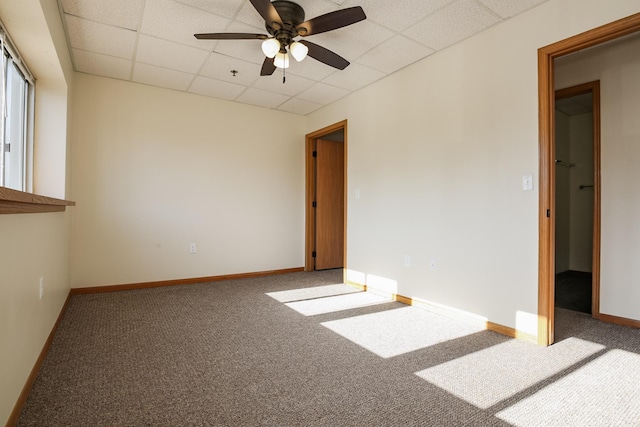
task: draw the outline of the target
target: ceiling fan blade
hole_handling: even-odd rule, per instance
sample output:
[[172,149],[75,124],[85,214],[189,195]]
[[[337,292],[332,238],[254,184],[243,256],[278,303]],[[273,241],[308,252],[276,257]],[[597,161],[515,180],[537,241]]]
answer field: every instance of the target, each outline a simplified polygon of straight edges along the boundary
[[276,67],[274,63],[274,58],[270,58],[266,57],[263,63],[260,74],[261,76],[265,76],[272,75],[276,69]]
[[361,6],[356,6],[328,13],[317,17],[302,23],[295,28],[300,36],[307,36],[333,30],[350,25],[363,20],[367,18]]
[[277,23],[277,26],[282,27],[282,20],[279,14],[276,9],[273,5],[269,0],[250,0],[251,3],[258,12],[263,18],[268,26],[273,27],[273,23]]
[[200,39],[225,40],[236,40],[253,39],[264,40],[270,37],[264,34],[238,33],[204,33],[202,34],[194,34],[195,38]]
[[308,56],[313,58],[328,65],[338,69],[343,70],[350,64],[347,60],[330,50],[327,49],[321,46],[306,40],[302,40],[298,42],[308,47]]

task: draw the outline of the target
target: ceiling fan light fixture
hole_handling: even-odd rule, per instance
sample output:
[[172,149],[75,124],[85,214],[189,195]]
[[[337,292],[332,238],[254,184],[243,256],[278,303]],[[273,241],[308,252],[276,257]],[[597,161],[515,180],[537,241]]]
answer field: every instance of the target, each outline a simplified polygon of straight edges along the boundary
[[274,65],[278,68],[288,68],[289,66],[289,57],[288,53],[286,53],[278,52],[275,57],[274,60]]
[[300,62],[307,56],[309,48],[302,43],[295,41],[289,45],[289,50],[291,54],[297,62]]
[[281,47],[280,43],[277,39],[273,38],[267,38],[262,44],[262,50],[265,55],[269,58],[274,58],[279,51]]

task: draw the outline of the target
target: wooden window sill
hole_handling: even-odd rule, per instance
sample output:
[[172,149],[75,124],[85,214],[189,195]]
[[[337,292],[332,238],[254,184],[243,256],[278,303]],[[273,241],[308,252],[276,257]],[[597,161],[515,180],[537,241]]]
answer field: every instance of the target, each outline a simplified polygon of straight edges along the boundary
[[3,187],[0,187],[0,214],[12,214],[35,213],[58,212],[65,211],[67,206],[75,206],[75,202],[38,195],[19,191]]

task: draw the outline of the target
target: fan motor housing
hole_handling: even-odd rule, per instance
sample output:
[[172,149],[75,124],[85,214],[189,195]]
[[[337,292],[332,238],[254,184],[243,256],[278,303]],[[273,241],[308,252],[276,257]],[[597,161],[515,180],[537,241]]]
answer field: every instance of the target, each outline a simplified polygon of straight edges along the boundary
[[[296,3],[286,0],[274,0],[272,3],[279,15],[285,28],[295,31],[295,27],[305,21],[305,13],[303,8]],[[272,28],[267,22],[266,29],[270,34],[274,34],[277,30],[276,28]]]

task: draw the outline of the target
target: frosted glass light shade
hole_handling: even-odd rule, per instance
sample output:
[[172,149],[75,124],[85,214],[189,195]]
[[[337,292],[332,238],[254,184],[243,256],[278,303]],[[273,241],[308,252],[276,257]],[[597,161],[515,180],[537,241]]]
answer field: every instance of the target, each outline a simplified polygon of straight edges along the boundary
[[280,49],[280,42],[274,38],[270,38],[265,40],[262,44],[262,50],[265,55],[269,58],[274,58],[279,51]]
[[289,55],[286,53],[279,53],[281,52],[277,53],[274,59],[274,65],[279,68],[288,68],[289,66]]
[[296,41],[292,43],[291,43],[289,47],[289,50],[291,54],[297,62],[301,62],[307,55],[308,51],[308,47],[303,44]]

